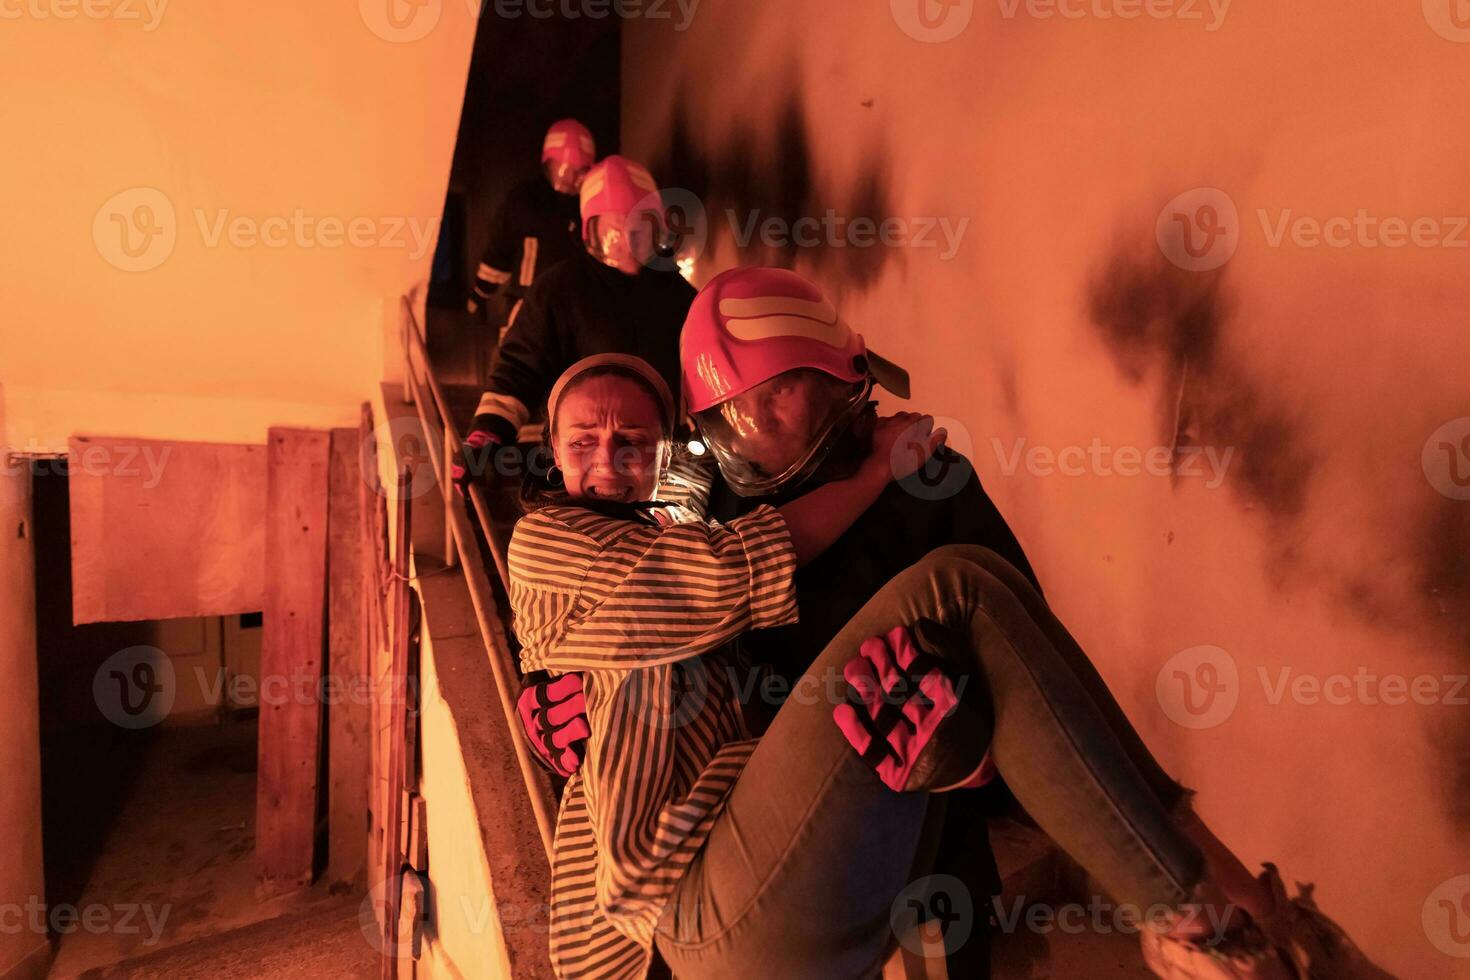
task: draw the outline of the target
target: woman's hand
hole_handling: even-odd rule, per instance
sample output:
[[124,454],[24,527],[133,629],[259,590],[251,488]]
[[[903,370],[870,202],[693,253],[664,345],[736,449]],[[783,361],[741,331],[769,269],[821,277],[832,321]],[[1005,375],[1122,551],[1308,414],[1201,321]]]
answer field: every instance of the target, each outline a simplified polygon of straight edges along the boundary
[[903,479],[915,473],[946,443],[947,429],[935,428],[933,416],[910,412],[901,412],[894,415],[879,418],[874,429],[872,451],[862,465],[869,475],[886,481]]

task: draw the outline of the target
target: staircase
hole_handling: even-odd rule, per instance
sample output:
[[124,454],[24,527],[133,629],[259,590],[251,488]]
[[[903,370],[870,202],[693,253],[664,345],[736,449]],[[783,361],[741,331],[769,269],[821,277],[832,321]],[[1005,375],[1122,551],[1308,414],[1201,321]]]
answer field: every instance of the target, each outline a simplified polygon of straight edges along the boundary
[[[483,755],[487,771],[497,769],[495,793],[476,793],[486,853],[492,864],[544,862],[544,827],[539,838],[523,798],[517,806],[507,795],[534,785],[544,795],[548,790],[543,773],[517,774],[509,768],[518,757],[519,728],[513,717],[484,724],[497,710],[497,694],[483,660],[508,654],[505,635],[492,639],[485,629],[505,630],[495,610],[504,608],[504,591],[498,576],[482,572],[499,564],[496,543],[507,541],[515,510],[508,500],[473,499],[471,505],[432,493],[415,501],[415,559],[437,671],[452,670],[461,681],[474,681],[475,695],[460,693],[462,717],[478,717],[477,744],[464,747],[468,756]],[[1096,887],[1043,834],[1022,817],[993,822],[988,830],[1003,878],[1003,904],[1016,928],[999,933],[992,944],[992,976],[1000,980],[1055,978],[1129,980],[1151,976],[1142,964],[1135,935],[1086,929],[1028,929],[1024,908],[1034,902],[1053,909],[1069,901],[1085,909]],[[431,362],[420,319],[405,301],[405,354],[414,404],[392,403],[399,386],[383,386],[389,416],[418,420],[433,432],[425,439],[434,469],[442,474],[447,462],[442,445],[458,445],[458,434],[467,431],[478,401],[483,352],[463,336],[467,323],[450,332],[450,350],[435,348]],[[516,976],[545,975],[545,931],[528,938],[514,930],[505,938],[521,948],[508,951]],[[884,968],[885,980],[947,977],[942,956],[927,958],[898,950]],[[506,866],[494,877],[497,885],[512,877],[511,888],[525,901],[534,901],[536,885]],[[540,819],[555,802],[544,797],[537,808]],[[453,575],[454,549],[466,574]],[[514,663],[500,665],[514,678]]]
[[370,941],[373,934],[371,911],[367,916],[367,929],[362,924],[363,900],[351,898],[328,902],[301,912],[288,914],[225,933],[207,937],[81,974],[81,980],[236,980],[328,980],[367,980],[378,977],[379,959]]

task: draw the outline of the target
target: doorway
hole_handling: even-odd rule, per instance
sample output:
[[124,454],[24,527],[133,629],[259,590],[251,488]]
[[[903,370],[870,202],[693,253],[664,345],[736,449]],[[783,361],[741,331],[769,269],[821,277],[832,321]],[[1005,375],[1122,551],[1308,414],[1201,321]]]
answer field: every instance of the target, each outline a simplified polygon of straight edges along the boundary
[[263,620],[260,614],[73,625],[68,477],[63,464],[33,466],[33,516],[46,922],[55,951],[50,977],[69,977],[278,914],[279,910],[256,899],[254,842],[258,706],[255,702]]

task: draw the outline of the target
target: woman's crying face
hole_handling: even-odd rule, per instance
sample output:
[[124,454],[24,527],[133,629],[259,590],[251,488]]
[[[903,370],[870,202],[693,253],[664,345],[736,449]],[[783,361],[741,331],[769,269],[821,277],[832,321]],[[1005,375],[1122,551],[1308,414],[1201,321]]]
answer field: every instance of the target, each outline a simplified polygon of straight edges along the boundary
[[601,375],[579,384],[561,396],[554,421],[552,447],[555,460],[564,475],[566,491],[574,499],[632,502],[653,499],[670,449],[656,400],[641,384],[629,378],[615,375]]

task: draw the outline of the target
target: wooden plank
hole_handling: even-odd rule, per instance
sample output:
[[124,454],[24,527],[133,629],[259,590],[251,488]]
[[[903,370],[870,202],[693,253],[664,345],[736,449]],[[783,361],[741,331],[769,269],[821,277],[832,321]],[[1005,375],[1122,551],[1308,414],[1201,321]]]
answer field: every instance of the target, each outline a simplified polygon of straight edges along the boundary
[[388,564],[386,536],[385,496],[379,475],[378,451],[371,405],[365,402],[361,407],[359,423],[360,470],[364,478],[360,486],[360,505],[363,516],[362,572],[367,598],[364,631],[368,638],[368,681],[373,693],[369,707],[370,768],[368,802],[369,812],[368,888],[371,894],[380,894],[385,864],[383,855],[385,807],[383,788],[387,782],[384,728],[381,699],[378,695],[378,681],[383,671],[384,652],[388,642],[384,619],[383,570]]
[[328,522],[328,674],[326,715],[328,728],[328,881],[361,886],[366,880],[371,721],[369,709],[368,638],[364,635],[367,589],[364,580],[361,450],[357,429],[336,429],[331,434]]
[[414,792],[410,797],[409,807],[408,840],[405,847],[406,863],[424,876],[428,874],[428,840],[426,800],[421,796]]
[[263,607],[267,468],[265,446],[162,441],[98,436],[72,437],[68,446],[73,578],[73,617],[76,624],[225,615],[259,611]]
[[401,848],[402,800],[404,789],[404,752],[406,736],[406,700],[403,696],[409,651],[411,596],[409,549],[411,538],[409,496],[411,472],[406,465],[398,476],[395,500],[396,517],[393,556],[393,612],[390,668],[384,680],[388,721],[387,780],[383,835],[385,840],[383,877],[389,884],[383,922],[384,933],[382,947],[385,953],[381,960],[380,980],[396,980],[400,964],[393,952],[397,948],[404,855]]
[[320,685],[324,651],[330,438],[327,432],[292,429],[270,429],[267,446],[268,466],[266,553],[270,572],[265,591],[260,714],[256,846],[259,874],[263,890],[271,894],[309,885],[312,876],[319,779],[321,727]]

